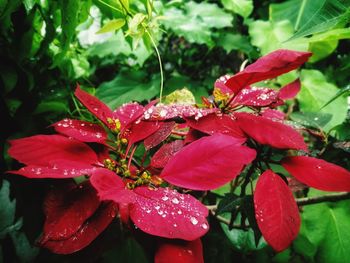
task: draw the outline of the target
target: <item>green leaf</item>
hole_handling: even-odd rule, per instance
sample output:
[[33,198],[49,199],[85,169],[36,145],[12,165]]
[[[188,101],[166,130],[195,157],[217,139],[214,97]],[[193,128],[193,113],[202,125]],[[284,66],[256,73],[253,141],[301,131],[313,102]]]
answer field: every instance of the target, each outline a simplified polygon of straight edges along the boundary
[[337,29],[329,30],[329,31],[322,33],[316,34],[309,38],[308,39],[309,42],[326,41],[336,40],[345,39],[350,39],[350,28],[339,28]]
[[23,3],[25,7],[27,13],[29,13],[32,9],[36,3],[38,1],[36,0],[24,0]]
[[301,79],[302,87],[300,92],[297,97],[299,102],[301,112],[317,112],[327,114],[331,114],[333,117],[324,128],[325,131],[328,131],[335,126],[341,124],[345,120],[347,112],[347,100],[345,97],[341,97],[337,98],[334,102],[321,109],[322,106],[326,104],[328,100],[337,94],[339,90],[335,85],[328,82],[325,77],[320,71],[314,70],[301,70]]
[[323,41],[313,42],[309,42],[309,51],[313,53],[312,57],[308,60],[308,62],[313,63],[318,61],[332,54],[336,49],[338,45],[338,40],[331,40],[329,41]]
[[302,39],[298,39],[293,41],[284,42],[290,38],[293,33],[293,27],[289,20],[284,20],[275,22],[256,20],[248,23],[249,29],[249,34],[251,37],[251,43],[256,47],[260,48],[262,55],[266,54],[270,52],[278,49],[283,48],[301,51],[305,51],[308,50],[308,43]]
[[24,233],[18,231],[14,231],[10,233],[11,238],[14,245],[17,257],[20,259],[20,262],[33,262],[39,253],[39,248],[35,247],[32,246],[28,240],[28,239]]
[[324,105],[321,107],[323,108],[325,107],[334,101],[338,98],[344,95],[348,96],[350,93],[350,85],[347,86],[341,89]]
[[232,11],[235,13],[240,15],[245,18],[249,16],[253,10],[253,1],[251,0],[221,0],[221,2],[223,5],[225,9]]
[[158,95],[159,91],[159,75],[153,75],[151,80],[147,80],[147,76],[146,73],[138,71],[130,71],[128,72],[123,72],[117,75],[117,77],[111,81],[102,83],[98,88],[96,92],[96,96],[106,103],[110,107],[113,109],[125,103],[132,101],[139,101],[148,100]]
[[[300,235],[307,239],[308,247],[315,246],[317,251],[305,249],[299,251],[299,253],[305,254],[309,257],[315,255],[315,262],[325,263],[332,262],[337,263],[350,262],[349,256],[350,252],[350,232],[346,230],[350,229],[349,213],[350,214],[350,201],[344,201],[328,205],[325,203],[305,207],[302,216],[302,223]],[[301,242],[299,238],[294,242],[296,243]]]
[[321,128],[325,126],[332,118],[332,115],[328,113],[310,112],[294,112],[289,116],[292,120],[297,122],[302,125],[308,127]]
[[4,180],[3,181],[2,186],[0,189],[0,205],[1,203],[0,210],[0,239],[2,238],[9,232],[10,228],[14,223],[15,215],[16,201],[10,199],[10,185],[8,181]]
[[221,9],[215,4],[203,3],[197,3],[190,1],[185,3],[182,10],[175,7],[167,7],[164,11],[165,20],[162,22],[167,28],[172,30],[176,34],[184,37],[191,43],[205,44],[209,46],[214,46],[214,42],[212,38],[212,28],[223,28],[232,26],[232,16]]
[[118,30],[124,26],[126,22],[125,19],[115,19],[106,23],[101,29],[96,32],[96,34],[100,34]]
[[236,195],[231,193],[227,193],[223,199],[219,202],[216,212],[216,214],[220,215],[221,214],[227,212],[231,212],[237,209],[237,207],[241,206],[241,205],[243,201],[244,197],[240,197]]
[[254,50],[248,39],[248,37],[238,34],[232,33],[220,33],[216,38],[217,47],[218,46],[220,46],[224,48],[227,53],[229,53],[233,50],[238,50],[248,54],[252,53]]
[[195,104],[195,98],[191,91],[190,91],[186,88],[182,88],[184,89],[177,90],[166,96],[162,102],[165,104],[180,104],[184,105],[184,104],[188,105],[192,105]]

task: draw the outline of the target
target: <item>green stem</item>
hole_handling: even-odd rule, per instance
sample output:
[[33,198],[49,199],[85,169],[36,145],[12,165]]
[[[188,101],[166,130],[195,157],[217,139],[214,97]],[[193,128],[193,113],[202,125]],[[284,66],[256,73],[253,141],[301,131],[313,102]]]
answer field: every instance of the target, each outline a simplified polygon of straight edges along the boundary
[[101,0],[98,0],[99,2],[105,5],[114,10],[123,14],[124,14],[123,11],[105,2]]
[[301,20],[302,15],[304,11],[307,0],[303,0],[299,11],[298,14],[298,15],[294,28],[295,31],[297,31]]
[[159,64],[160,72],[160,78],[161,76],[160,85],[160,98],[159,102],[161,103],[163,94],[163,86],[164,80],[163,69],[161,57],[159,51],[155,42],[153,38],[147,29],[146,27],[145,30],[145,31],[149,37],[152,43],[157,55]]

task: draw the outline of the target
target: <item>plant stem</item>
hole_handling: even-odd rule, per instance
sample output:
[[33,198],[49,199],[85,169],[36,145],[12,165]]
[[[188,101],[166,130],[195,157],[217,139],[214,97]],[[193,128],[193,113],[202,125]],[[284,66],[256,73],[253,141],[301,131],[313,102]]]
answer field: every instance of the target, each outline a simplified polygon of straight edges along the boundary
[[159,51],[155,42],[153,38],[147,28],[145,28],[145,31],[149,37],[152,43],[157,55],[159,64],[160,72],[160,78],[161,76],[160,85],[160,98],[159,102],[161,103],[162,102],[163,90],[164,77],[163,73],[163,69],[161,57]]
[[350,199],[350,193],[346,192],[345,193],[343,192],[344,193],[330,194],[329,194],[321,196],[310,197],[300,198],[296,199],[296,203],[300,206],[316,204],[324,202],[332,202]]

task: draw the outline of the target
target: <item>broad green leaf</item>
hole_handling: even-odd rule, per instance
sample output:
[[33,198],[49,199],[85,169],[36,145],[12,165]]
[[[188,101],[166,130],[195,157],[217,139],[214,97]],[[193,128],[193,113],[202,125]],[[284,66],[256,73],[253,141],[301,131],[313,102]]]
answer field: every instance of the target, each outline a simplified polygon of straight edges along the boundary
[[338,45],[338,40],[331,40],[327,41],[323,41],[313,42],[309,42],[309,51],[313,53],[312,58],[311,56],[308,62],[313,63],[318,61],[332,54],[336,49]]
[[177,35],[185,37],[189,42],[194,43],[205,44],[209,46],[213,46],[214,42],[212,38],[212,28],[223,28],[232,26],[232,16],[221,9],[215,4],[203,3],[196,3],[192,1],[184,3],[183,10],[172,6],[165,8],[164,13],[165,19],[163,23],[167,28],[173,30]]
[[191,105],[195,104],[195,98],[191,91],[190,91],[186,88],[181,89],[177,90],[166,96],[162,102],[165,104],[182,104]]
[[303,126],[308,127],[321,128],[325,126],[332,118],[332,115],[328,113],[312,112],[294,112],[289,116],[292,120],[297,122]]
[[98,88],[96,92],[96,96],[106,103],[110,107],[113,109],[125,103],[132,101],[139,101],[148,100],[158,95],[160,82],[159,81],[159,75],[153,75],[151,79],[147,81],[147,77],[144,72],[136,71],[132,71],[128,72],[123,72],[118,74],[117,77],[110,81],[102,83]]
[[[349,256],[350,252],[350,232],[346,230],[350,228],[349,214],[350,214],[350,201],[343,201],[335,204],[328,205],[325,203],[304,207],[304,210],[302,214],[302,223],[300,235],[304,237],[301,242],[299,237],[295,242],[296,243],[303,242],[309,245],[302,250],[301,248],[298,252],[304,254],[309,258],[314,255],[315,262],[326,263],[331,262],[337,263],[350,262]],[[311,251],[306,249],[307,247],[311,248]],[[312,248],[316,248],[316,254],[314,249]]]
[[62,53],[60,55],[62,58],[69,48],[69,46],[73,39],[75,35],[75,30],[78,22],[79,4],[80,6],[79,1],[73,0],[62,0],[60,7],[61,7],[61,25],[62,29],[61,44]]
[[245,18],[249,16],[253,10],[253,1],[251,0],[221,0],[221,2],[223,5],[225,9],[232,11],[235,13],[240,15]]
[[243,52],[249,55],[249,54],[253,52],[254,50],[247,37],[239,34],[231,33],[220,33],[216,39],[216,45],[219,46],[223,47],[227,53],[229,53],[233,50],[238,50]]
[[308,48],[308,43],[301,39],[285,42],[293,33],[293,28],[291,23],[287,20],[279,21],[274,23],[267,21],[257,20],[249,23],[249,34],[251,37],[251,43],[260,49],[262,55],[266,54],[270,52],[278,49],[283,48],[301,51],[306,51]]
[[108,22],[99,30],[95,33],[100,34],[115,31],[119,30],[121,28],[126,24],[125,19],[115,19]]
[[328,82],[325,77],[320,71],[314,70],[301,70],[301,77],[302,87],[300,92],[297,97],[300,105],[300,110],[303,112],[310,112],[330,114],[333,116],[329,123],[323,127],[325,131],[329,131],[333,127],[340,124],[345,120],[347,112],[347,101],[345,97],[340,97],[330,104],[325,107],[321,109],[321,107],[327,103],[329,99],[336,95],[339,90],[335,85]]
[[33,247],[30,243],[26,235],[22,232],[16,231],[10,232],[10,236],[14,245],[17,257],[20,259],[20,262],[33,262],[39,253],[39,248],[37,247]]
[[327,31],[327,32],[316,34],[309,38],[308,39],[309,43],[310,42],[327,41],[345,39],[350,39],[350,28],[338,28],[340,29],[335,29]]
[[0,210],[0,239],[4,237],[9,231],[10,227],[14,224],[15,215],[16,201],[10,199],[10,184],[8,181],[4,180],[3,179],[2,186],[0,189],[0,205],[1,203]]
[[326,107],[328,105],[338,98],[344,95],[350,95],[350,85],[347,86],[339,90],[326,104],[322,106],[322,108]]

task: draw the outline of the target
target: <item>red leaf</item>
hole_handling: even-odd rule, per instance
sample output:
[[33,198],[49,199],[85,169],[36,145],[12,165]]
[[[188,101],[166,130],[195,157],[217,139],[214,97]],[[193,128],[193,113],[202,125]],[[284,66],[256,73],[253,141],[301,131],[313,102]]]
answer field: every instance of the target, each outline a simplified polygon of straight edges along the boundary
[[183,141],[181,140],[175,140],[175,141],[162,145],[160,149],[155,153],[151,160],[151,166],[155,168],[163,168],[168,162],[183,146]]
[[245,88],[239,91],[237,95],[231,104],[232,106],[239,105],[248,106],[261,107],[270,105],[278,100],[278,92],[275,90],[267,88],[249,87],[250,88]]
[[99,125],[84,121],[68,119],[63,120],[58,122],[52,125],[58,133],[68,136],[83,142],[93,142],[100,143],[104,144],[107,138],[107,134],[105,130]]
[[87,164],[74,161],[64,160],[54,160],[49,162],[49,164],[45,166],[32,165],[26,166],[16,171],[9,171],[8,173],[16,174],[24,176],[30,178],[57,178],[62,179],[78,177],[78,176],[91,174],[96,168],[87,163]]
[[100,202],[97,196],[95,189],[87,182],[78,186],[78,185],[69,186],[69,185],[51,190],[46,197],[44,204],[45,209],[46,219],[44,226],[44,234],[43,232],[42,242],[49,240],[57,240],[66,239],[72,236],[82,226],[86,219],[93,215],[99,206]]
[[125,104],[118,108],[113,112],[114,118],[119,120],[121,123],[121,130],[123,130],[128,126],[135,121],[142,115],[144,111],[144,107],[141,105],[135,102],[131,103],[129,103]]
[[256,156],[256,152],[252,149],[241,145],[241,142],[235,138],[227,135],[217,134],[202,138],[182,148],[167,164],[162,171],[161,176],[164,180],[174,185],[188,189],[199,190],[211,190],[217,188],[234,179],[242,170],[245,165],[250,163]]
[[200,239],[197,239],[193,241],[185,241],[175,240],[177,241],[169,240],[163,241],[158,248],[155,255],[155,263],[204,263],[202,243]]
[[255,140],[259,143],[269,145],[276,148],[283,149],[294,149],[307,151],[307,147],[302,136],[298,132],[292,128],[284,124],[274,121],[270,119],[255,115],[246,113],[236,113],[237,121],[240,127],[247,135]]
[[144,144],[147,151],[148,150],[156,146],[165,140],[171,133],[176,124],[175,122],[162,122],[164,123],[160,123],[160,128],[154,133],[150,136],[144,140]]
[[45,242],[39,241],[40,245],[47,248],[53,252],[59,254],[70,254],[80,250],[84,248],[90,244],[111,222],[116,215],[117,211],[115,204],[110,203],[108,204],[102,204],[92,217],[89,218],[81,227],[77,232],[67,239],[59,240],[49,240]]
[[309,186],[320,190],[327,191],[341,191],[350,192],[350,172],[347,170],[339,166],[320,159],[304,156],[293,156],[284,158],[281,163],[284,168],[293,176],[298,180],[303,183]]
[[185,139],[184,139],[183,143],[186,145],[195,141],[203,137],[207,136],[207,134],[195,129],[191,128],[190,128],[186,135]]
[[94,188],[97,190],[100,200],[111,200],[117,203],[130,203],[135,200],[135,196],[133,192],[129,190],[125,189],[125,185],[122,180],[118,175],[111,171],[106,169],[96,169],[90,179],[90,181]]
[[278,110],[275,110],[267,108],[267,109],[264,110],[261,114],[262,117],[274,120],[284,120],[285,116],[285,113]]
[[300,226],[300,217],[297,205],[291,192],[284,180],[270,170],[267,170],[259,177],[254,194],[255,216],[260,230],[264,238],[273,249],[278,252],[282,251],[288,247],[298,234]]
[[10,147],[8,151],[10,156],[25,164],[43,166],[49,165],[53,160],[65,160],[78,162],[88,164],[93,164],[97,162],[97,155],[91,148],[82,142],[59,135],[37,135],[35,136],[28,137],[10,141]]
[[278,97],[283,100],[291,99],[295,97],[299,92],[301,88],[301,83],[299,78],[294,81],[281,88],[279,92]]
[[128,141],[128,145],[130,146],[135,143],[140,141],[148,137],[157,131],[160,127],[160,123],[158,122],[139,121],[134,123],[127,130],[126,129],[122,135],[122,137],[127,139]]
[[289,50],[285,50],[281,49],[270,53],[265,56],[260,58],[254,63],[248,66],[242,71],[238,73],[226,81],[225,85],[227,86],[236,94],[243,88],[244,88],[251,84],[264,80],[274,78],[282,74],[298,68],[299,67],[308,60],[312,53],[308,52],[301,52]]
[[150,189],[147,187],[138,187],[133,191],[137,194],[136,201],[131,207],[130,216],[135,225],[143,231],[152,235],[175,239],[194,240],[204,235],[208,230],[209,226],[206,220],[208,213],[208,209],[196,199],[190,195],[186,194],[181,194],[174,190],[167,188]]
[[110,108],[105,104],[97,98],[82,90],[78,85],[76,89],[74,94],[85,107],[95,116],[104,123],[107,127],[114,128],[114,124],[110,124],[107,119],[113,119],[114,115]]
[[[236,123],[235,118],[228,115],[218,115],[214,113],[196,120],[190,118],[186,118],[186,124],[192,128],[208,134],[220,133],[232,136],[238,138],[243,138],[245,137],[238,124]],[[244,143],[245,140],[241,140],[241,144]]]

